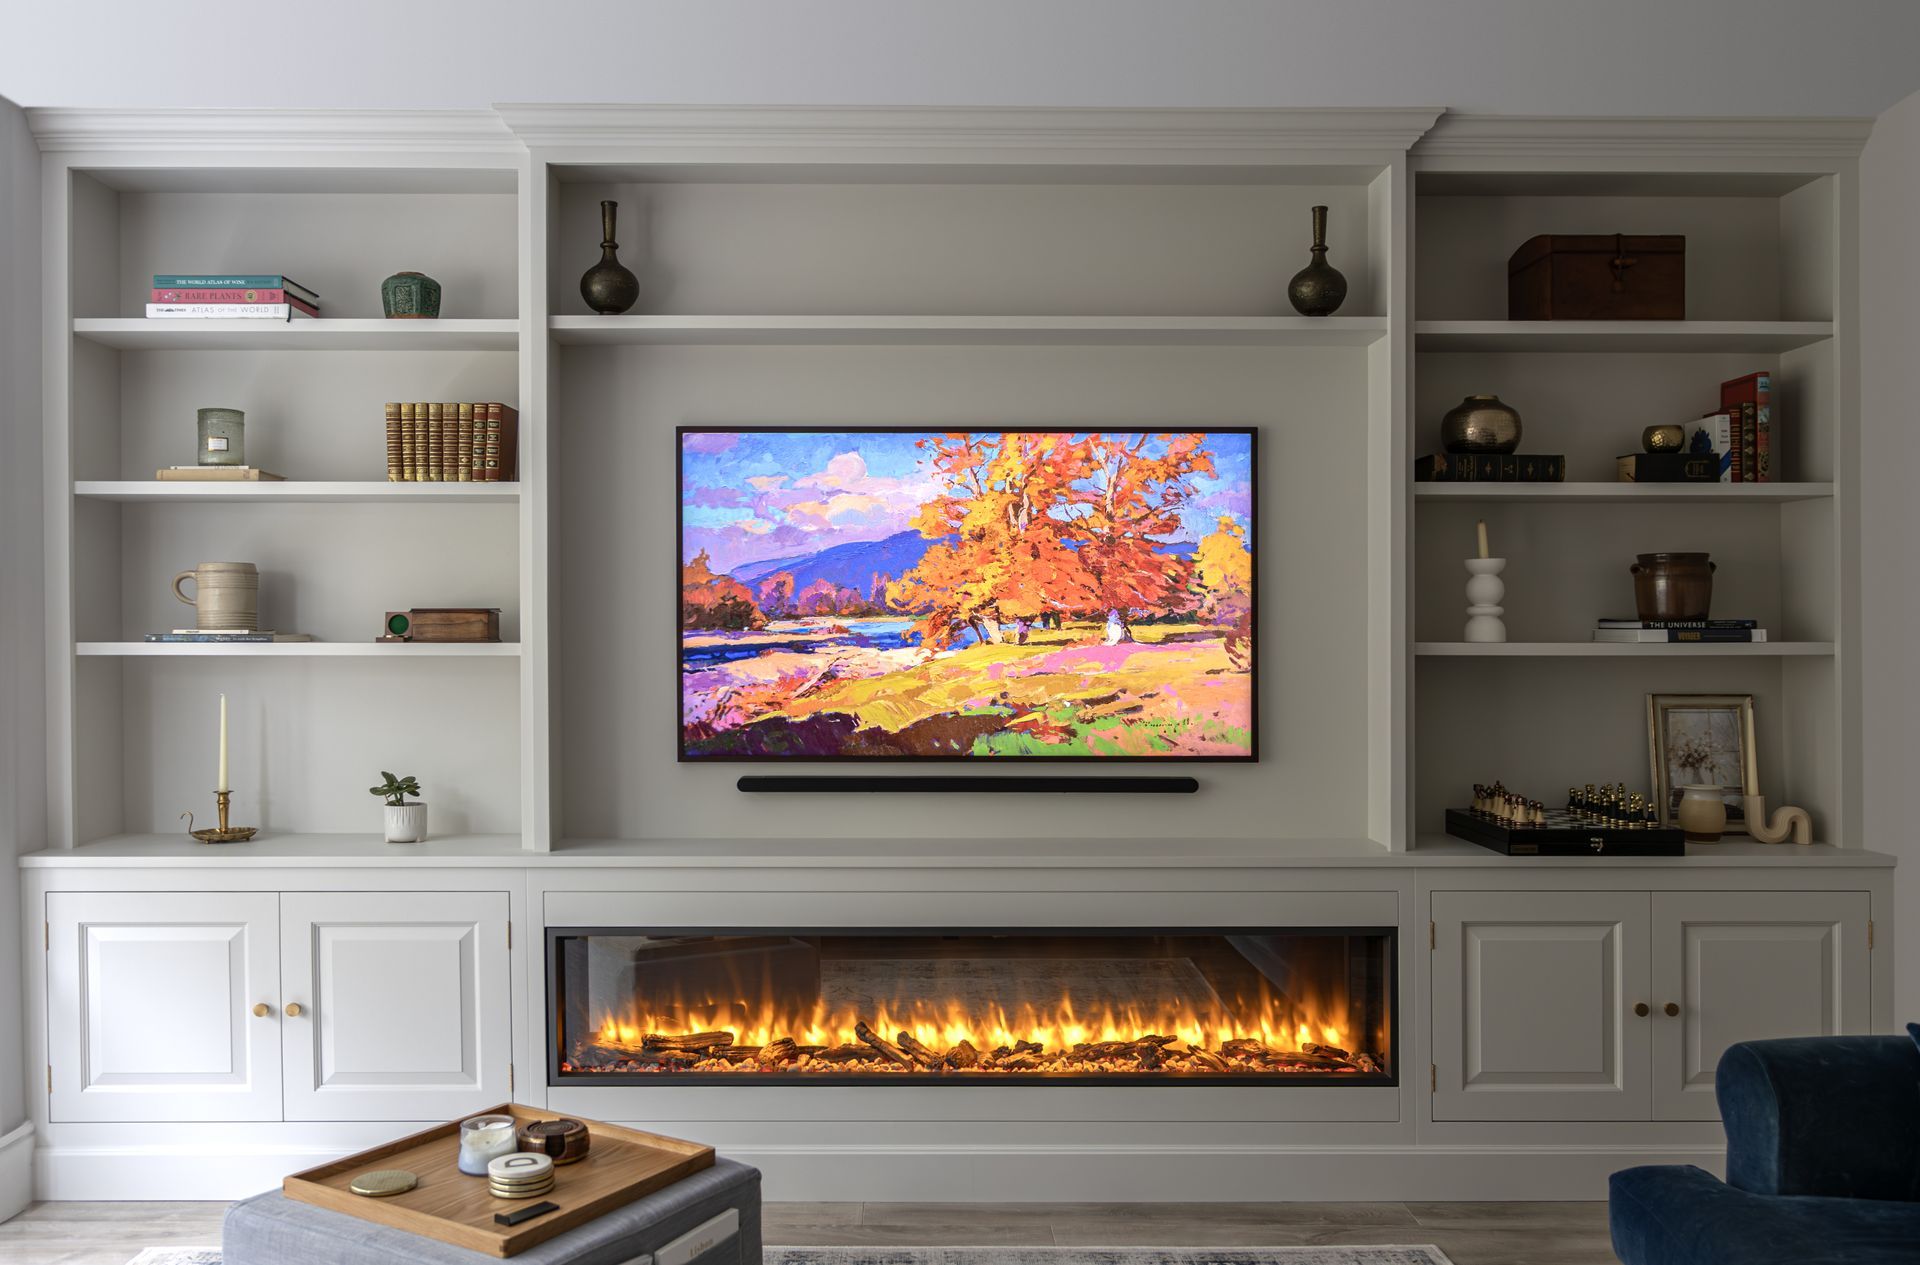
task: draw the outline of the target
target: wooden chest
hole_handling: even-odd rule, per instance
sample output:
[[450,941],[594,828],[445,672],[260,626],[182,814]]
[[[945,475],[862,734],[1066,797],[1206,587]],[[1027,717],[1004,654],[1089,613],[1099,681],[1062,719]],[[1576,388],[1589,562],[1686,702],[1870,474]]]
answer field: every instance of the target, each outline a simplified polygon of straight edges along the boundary
[[1508,318],[1514,320],[1685,320],[1685,237],[1680,235],[1539,235],[1522,244],[1509,259]]

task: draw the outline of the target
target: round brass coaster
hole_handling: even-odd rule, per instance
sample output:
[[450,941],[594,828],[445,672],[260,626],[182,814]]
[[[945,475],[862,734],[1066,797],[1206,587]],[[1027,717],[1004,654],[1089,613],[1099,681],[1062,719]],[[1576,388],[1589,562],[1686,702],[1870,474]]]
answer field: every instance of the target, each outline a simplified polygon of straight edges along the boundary
[[414,1173],[403,1170],[376,1170],[361,1174],[352,1179],[349,1187],[352,1193],[369,1197],[387,1197],[407,1192],[415,1188],[418,1180]]
[[496,1182],[517,1184],[530,1181],[549,1180],[553,1177],[553,1161],[545,1155],[522,1152],[495,1158],[488,1163],[488,1176]]
[[512,1188],[492,1187],[491,1192],[494,1197],[502,1199],[514,1200],[538,1197],[550,1193],[553,1189],[553,1183],[542,1186],[538,1186],[527,1188]]

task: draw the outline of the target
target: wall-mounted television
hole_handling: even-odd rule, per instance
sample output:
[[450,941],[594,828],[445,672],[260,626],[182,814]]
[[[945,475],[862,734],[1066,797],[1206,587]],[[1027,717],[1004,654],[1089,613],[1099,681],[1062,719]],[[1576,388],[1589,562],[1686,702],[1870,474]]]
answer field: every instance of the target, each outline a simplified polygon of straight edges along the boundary
[[1070,430],[1022,427],[968,430],[714,426],[678,430],[679,751],[682,761],[997,760],[1251,760],[1257,757],[1255,438],[1252,428]]

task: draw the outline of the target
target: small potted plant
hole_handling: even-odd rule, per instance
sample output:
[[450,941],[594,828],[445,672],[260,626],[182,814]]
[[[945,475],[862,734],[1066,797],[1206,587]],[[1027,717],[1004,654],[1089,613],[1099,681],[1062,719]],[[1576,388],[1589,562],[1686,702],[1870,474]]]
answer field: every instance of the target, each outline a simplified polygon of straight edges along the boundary
[[427,837],[427,805],[423,802],[407,803],[407,796],[419,796],[422,792],[415,777],[396,778],[393,773],[381,771],[385,783],[369,788],[371,793],[384,799],[385,807],[385,840],[389,843],[422,843]]

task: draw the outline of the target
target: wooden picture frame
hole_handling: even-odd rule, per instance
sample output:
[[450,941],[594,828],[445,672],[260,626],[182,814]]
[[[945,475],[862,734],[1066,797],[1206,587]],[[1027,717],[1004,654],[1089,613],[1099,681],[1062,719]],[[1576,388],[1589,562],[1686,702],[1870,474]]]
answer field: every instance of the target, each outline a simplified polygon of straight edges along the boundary
[[1652,694],[1647,699],[1650,781],[1663,826],[1677,824],[1678,786],[1692,784],[1710,784],[1725,787],[1728,833],[1748,833],[1743,796],[1757,793],[1758,780],[1754,701],[1751,694]]

